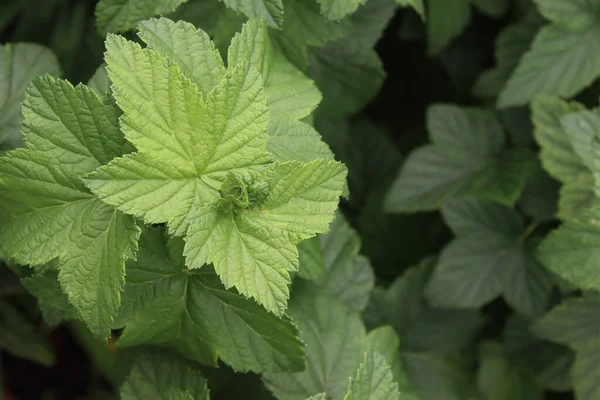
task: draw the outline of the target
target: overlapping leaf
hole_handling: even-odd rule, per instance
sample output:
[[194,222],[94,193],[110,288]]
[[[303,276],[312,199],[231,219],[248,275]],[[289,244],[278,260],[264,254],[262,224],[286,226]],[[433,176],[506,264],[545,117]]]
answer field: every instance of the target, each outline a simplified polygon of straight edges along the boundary
[[[295,244],[327,229],[343,187],[346,172],[341,164],[321,159],[305,164],[296,161],[269,164],[272,156],[266,151],[268,118],[267,98],[264,93],[261,75],[247,64],[231,65],[219,83],[201,98],[196,86],[181,73],[180,64],[198,81],[200,72],[192,66],[204,62],[214,66],[206,71],[212,80],[221,67],[217,54],[202,33],[190,34],[190,25],[159,22],[144,25],[142,34],[164,54],[179,59],[177,63],[153,50],[145,49],[122,38],[110,36],[107,42],[107,67],[117,102],[124,112],[121,124],[126,136],[140,152],[117,159],[88,177],[86,184],[105,201],[150,223],[166,223],[174,235],[187,235],[186,253],[188,265],[195,269],[211,262],[228,289],[234,285],[243,295],[253,297],[270,311],[282,316],[289,294],[290,272],[297,268],[298,256]],[[260,50],[261,40],[269,40],[265,33],[251,41],[253,29],[264,33],[264,26],[257,22],[246,27],[248,33],[233,48],[232,54],[246,54],[257,63],[270,53]],[[250,195],[251,202],[223,209],[224,184],[231,179],[239,181],[243,191]],[[156,45],[157,32],[175,36],[164,44]],[[191,60],[184,49],[191,46],[199,50],[195,60]],[[189,37],[189,42],[180,46],[175,38],[181,35]],[[264,70],[272,76],[278,77],[272,70]]]
[[284,12],[282,0],[224,0],[224,2],[227,6],[236,11],[244,14],[250,18],[262,19],[270,26],[277,28],[281,28],[284,18]]
[[128,263],[127,274],[127,283],[123,297],[123,303],[116,324],[126,329],[118,342],[118,346],[125,347],[148,344],[174,348],[185,356],[209,364],[214,364],[218,357],[236,370],[260,372],[303,369],[304,361],[303,346],[297,336],[297,330],[288,317],[277,318],[252,301],[245,298],[233,290],[225,290],[214,271],[207,267],[201,270],[190,270],[186,268],[182,253],[184,244],[181,239],[171,239],[167,246],[162,229],[146,229],[140,240],[140,250],[136,261]]
[[96,24],[100,33],[105,34],[111,32],[123,32],[132,29],[137,23],[159,14],[163,14],[171,12],[188,0],[102,0],[97,3],[95,11],[96,19]]
[[398,388],[398,384],[393,381],[393,376],[391,370],[384,357],[380,354],[371,350],[365,352],[363,360],[355,376],[350,383],[344,400],[401,400],[402,398]]
[[28,149],[13,150],[0,160],[1,201],[12,216],[0,229],[0,248],[4,256],[23,264],[40,265],[59,257],[59,280],[70,301],[95,335],[106,338],[120,303],[120,293],[124,284],[125,260],[135,255],[139,231],[134,220],[100,201],[81,183],[81,177],[122,154],[125,140],[118,127],[119,110],[107,100],[102,100],[90,89],[82,85],[75,88],[65,81],[56,81],[50,77],[35,79],[27,91],[24,107],[23,133]]
[[517,200],[524,187],[532,165],[533,156],[530,152],[519,149],[508,150],[504,149],[505,136],[500,125],[493,115],[486,111],[447,105],[436,105],[429,108],[427,118],[428,130],[433,143],[419,148],[409,156],[387,196],[385,206],[388,211],[397,212],[410,212],[432,210],[439,208],[445,201],[458,197],[472,197],[494,201],[511,207]]
[[547,306],[553,281],[543,268],[537,263],[525,241],[527,233],[522,220],[518,214],[505,207],[484,202],[460,200],[446,203],[442,208],[442,213],[446,222],[457,236],[443,251],[431,280],[428,285],[428,295],[434,305],[461,308],[473,308],[482,306],[501,294],[512,307],[524,314],[533,317],[541,315]]

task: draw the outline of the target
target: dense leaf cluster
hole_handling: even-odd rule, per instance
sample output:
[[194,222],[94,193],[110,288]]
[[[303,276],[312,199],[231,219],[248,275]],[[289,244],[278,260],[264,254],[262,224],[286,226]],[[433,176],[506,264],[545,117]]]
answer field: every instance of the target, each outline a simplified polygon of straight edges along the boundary
[[[600,399],[600,114],[598,108],[600,64],[600,0],[415,0],[8,0],[0,5],[0,349],[7,360],[23,359],[49,367],[60,365],[61,353],[49,338],[65,326],[92,363],[83,394],[88,398],[156,399],[401,400],[483,400]],[[18,384],[7,380],[6,393],[18,390]],[[40,387],[36,395],[54,396]]]

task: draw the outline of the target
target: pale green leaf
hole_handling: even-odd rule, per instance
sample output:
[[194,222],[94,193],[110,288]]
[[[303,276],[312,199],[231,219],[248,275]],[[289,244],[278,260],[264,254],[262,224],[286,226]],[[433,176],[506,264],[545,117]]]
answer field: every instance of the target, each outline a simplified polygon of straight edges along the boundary
[[323,255],[321,251],[321,242],[320,237],[316,236],[312,238],[304,241],[298,245],[299,261],[299,268],[298,275],[304,279],[313,280],[321,278],[325,273],[325,266],[323,260]]
[[139,231],[132,217],[126,216],[102,203],[83,186],[80,178],[122,153],[126,142],[118,127],[119,110],[107,100],[101,100],[94,91],[82,85],[75,88],[67,82],[46,77],[35,79],[29,89],[23,106],[25,118],[23,129],[25,140],[29,148],[10,152],[0,160],[1,199],[13,218],[2,226],[0,233],[0,248],[5,256],[23,264],[39,265],[59,257],[59,280],[70,301],[96,336],[107,337],[120,302],[120,293],[124,284],[125,260],[134,256]]
[[390,368],[385,359],[381,354],[371,351],[366,351],[362,362],[355,376],[350,382],[347,393],[343,400],[399,400],[402,398],[398,389],[398,385],[393,380],[393,376]]
[[183,75],[195,83],[205,99],[212,89],[219,84],[226,71],[220,55],[210,38],[205,32],[188,23],[181,21],[176,23],[166,18],[161,18],[140,22],[138,35],[149,47],[163,56],[168,57],[177,62]]
[[409,212],[435,210],[448,200],[461,196],[478,197],[511,206],[517,201],[525,185],[534,160],[528,151],[503,149],[505,138],[501,126],[492,114],[483,110],[446,105],[434,105],[428,109],[427,118],[428,129],[432,143],[418,148],[408,158],[387,195],[385,207],[390,212]]
[[311,80],[286,59],[284,55],[276,49],[271,41],[266,25],[261,20],[251,20],[244,25],[241,33],[233,38],[228,51],[228,62],[232,65],[237,65],[247,60],[248,66],[254,68],[260,73],[263,80],[265,92],[272,121],[277,121],[284,116],[291,119],[301,119],[307,116],[314,110],[321,100],[321,95]]
[[[281,0],[223,0],[226,5],[237,12],[243,13],[250,18],[262,19],[270,26],[276,28],[281,28],[284,20],[284,6]],[[287,17],[287,7],[286,9],[286,19]]]
[[134,27],[137,23],[157,15],[172,12],[180,5],[188,0],[100,0],[95,7],[96,25],[100,33],[104,35],[110,32],[122,32],[127,31]]
[[482,306],[502,294],[507,302],[514,308],[525,315],[536,317],[542,314],[547,307],[552,286],[552,280],[545,270],[537,263],[525,242],[526,232],[521,217],[512,210],[495,204],[476,201],[456,200],[445,204],[442,208],[442,214],[457,236],[441,253],[439,262],[427,288],[428,297],[434,305],[455,308],[474,308]]
[[318,0],[321,7],[321,13],[324,14],[327,20],[339,20],[346,16],[351,14],[355,12],[359,6],[359,5],[363,4],[368,0]]
[[273,374],[268,373],[263,375],[263,379],[266,385],[275,395],[279,400],[302,400],[315,393],[325,392],[327,396],[337,400],[342,400],[346,391],[349,377],[353,376],[360,363],[361,357],[365,349],[365,339],[366,333],[359,314],[349,309],[336,299],[311,290],[300,290],[294,292],[294,296],[290,302],[289,312],[300,330],[302,342],[306,343],[307,355],[306,369],[302,372]]
[[46,337],[39,332],[34,324],[25,317],[21,312],[3,299],[0,303],[0,348],[4,351],[9,353],[17,357],[33,361],[47,367],[53,366],[55,357]]
[[319,158],[328,159],[334,159],[333,153],[326,143],[321,140],[321,135],[310,125],[306,123],[288,118],[283,117],[276,120],[271,120],[269,124],[269,140],[267,145],[267,149],[275,160],[282,161],[298,160],[301,161],[312,161]]
[[206,381],[201,375],[199,371],[194,369],[183,359],[166,351],[145,353],[136,359],[127,378],[120,389],[121,400],[141,400],[145,399],[170,400],[186,400],[190,399],[199,400],[209,400],[209,392]]
[[39,45],[26,43],[0,45],[0,143],[8,141],[7,146],[14,147],[21,141],[19,133],[21,118],[21,103],[25,96],[25,89],[36,75],[47,73],[53,75],[58,75],[60,71],[59,65],[55,55],[48,49]]
[[402,7],[411,7],[418,13],[422,20],[425,20],[425,7],[423,1],[424,0],[395,0],[397,4],[401,6]]
[[428,38],[428,54],[432,56],[436,55],[447,46],[466,29],[471,19],[471,4],[470,0],[457,0],[449,7],[446,0],[430,0],[428,3],[427,24]]
[[234,286],[243,294],[254,298],[268,310],[279,315],[283,314],[289,294],[290,272],[298,269],[298,254],[295,245],[317,233],[327,232],[344,185],[346,172],[345,168],[337,162],[320,159],[306,164],[294,161],[269,166],[257,179],[266,183],[269,188],[269,194],[251,209],[240,213],[233,211],[222,213],[210,206],[198,210],[196,218],[191,221],[186,240],[186,254],[190,268],[199,268],[211,262],[227,288]]
[[123,297],[123,303],[116,325],[125,329],[118,342],[118,346],[125,347],[148,344],[174,348],[186,357],[213,365],[217,357],[239,371],[282,371],[303,369],[304,361],[302,344],[297,336],[297,330],[288,317],[277,318],[252,301],[245,298],[232,290],[226,291],[216,274],[208,266],[199,271],[186,269],[182,254],[184,242],[180,239],[172,239],[167,248],[161,229],[146,229],[140,240],[140,250],[136,261],[128,264],[127,283]]
[[566,97],[572,97],[593,82],[600,73],[600,57],[590,56],[600,53],[600,24],[595,24],[584,30],[569,30],[558,25],[552,24],[542,28],[534,39],[531,49],[521,59],[517,67],[498,98],[498,107],[504,107],[524,105],[531,101],[535,96],[548,95]]
[[564,223],[561,227],[549,234],[539,246],[537,250],[537,255],[541,263],[548,269],[563,279],[582,289],[600,289],[600,255],[599,251],[600,237],[600,211],[599,207],[593,207],[574,218]]
[[494,342],[483,342],[479,347],[480,368],[477,379],[479,388],[487,400],[542,400],[542,391],[530,377],[523,371],[513,365],[507,357],[506,353],[501,344]]

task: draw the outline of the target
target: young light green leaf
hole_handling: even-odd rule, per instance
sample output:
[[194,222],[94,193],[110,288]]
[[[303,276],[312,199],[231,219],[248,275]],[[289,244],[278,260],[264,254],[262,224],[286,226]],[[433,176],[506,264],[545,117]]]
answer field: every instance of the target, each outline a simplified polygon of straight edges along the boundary
[[484,342],[480,345],[479,352],[479,356],[481,365],[479,370],[477,379],[479,388],[487,400],[542,400],[542,389],[523,371],[513,365],[508,358],[501,344],[494,342]]
[[115,32],[115,33],[127,31],[134,27],[137,23],[157,15],[173,12],[176,8],[188,0],[100,0],[97,4],[95,9],[96,25],[100,33],[104,35],[110,32]]
[[48,49],[39,45],[26,43],[7,44],[0,47],[0,143],[7,141],[7,147],[16,147],[21,141],[19,133],[22,118],[20,105],[25,95],[25,90],[33,78],[39,74],[59,75],[60,69],[58,61],[53,53]]
[[283,117],[276,120],[271,120],[269,124],[269,140],[267,145],[267,149],[275,160],[280,161],[288,161],[292,160],[307,161],[312,161],[318,159],[334,159],[333,153],[326,143],[321,140],[321,136],[317,130],[307,123],[289,118]]
[[427,288],[428,297],[434,305],[456,308],[473,308],[482,306],[502,294],[507,302],[514,308],[525,315],[536,317],[542,314],[547,307],[552,286],[552,279],[538,263],[530,252],[525,240],[528,234],[519,215],[512,210],[495,204],[469,200],[457,200],[446,203],[442,208],[442,215],[458,237],[443,250],[439,262]]
[[49,269],[41,271],[39,267],[32,276],[21,280],[24,287],[37,299],[44,321],[50,326],[55,326],[65,320],[69,320],[78,319],[77,310],[69,303],[67,295],[61,289],[58,278],[58,271]]
[[172,239],[167,247],[162,229],[146,229],[140,240],[140,250],[136,261],[128,264],[127,283],[123,297],[123,304],[115,325],[126,329],[117,344],[121,347],[126,347],[147,344],[173,348],[187,357],[204,363],[215,364],[217,357],[236,370],[258,372],[300,370],[304,364],[303,344],[297,336],[297,329],[288,317],[277,318],[252,301],[245,298],[234,291],[225,289],[214,272],[207,267],[200,271],[187,269],[182,254],[184,244],[181,239]]
[[531,48],[522,58],[499,97],[497,104],[501,107],[524,105],[539,95],[549,95],[565,97],[571,97],[590,84],[600,73],[600,57],[590,57],[589,54],[596,54],[600,46],[600,27],[595,5],[577,0],[560,2],[556,0],[538,0],[541,13],[553,22],[540,30],[534,40]]
[[511,206],[517,201],[526,183],[534,158],[530,152],[518,150],[503,150],[505,138],[501,126],[491,113],[477,109],[464,108],[448,105],[436,105],[429,108],[427,116],[428,132],[433,143],[419,148],[410,155],[387,195],[385,207],[390,212],[409,212],[434,210],[440,207],[445,201],[462,196],[482,198]]
[[226,72],[222,58],[208,35],[204,31],[197,29],[191,24],[182,21],[174,22],[166,18],[160,18],[142,22],[138,26],[138,35],[149,47],[163,56],[168,57],[177,62],[183,75],[192,81],[198,88],[205,98],[212,89],[219,84]]
[[321,100],[321,95],[311,80],[286,59],[284,55],[276,49],[271,40],[266,25],[260,20],[251,20],[244,25],[240,34],[236,34],[232,41],[228,51],[228,61],[230,65],[236,65],[246,61],[248,66],[256,69],[261,75],[263,82],[271,119],[276,122],[284,116],[291,119],[301,119],[307,116],[314,110]]
[[342,18],[355,12],[359,6],[359,5],[363,4],[368,0],[318,0],[321,7],[321,13],[325,16],[327,20],[341,20]]
[[572,284],[583,289],[600,289],[600,269],[599,250],[598,246],[600,242],[600,209],[596,206],[586,211],[575,218],[566,222],[559,228],[547,236],[539,246],[537,250],[537,255],[542,264],[551,271]]
[[121,154],[126,142],[118,127],[119,110],[107,100],[102,100],[90,89],[80,84],[75,88],[65,81],[45,77],[35,79],[28,90],[24,104],[23,134],[28,147],[10,152],[0,160],[0,198],[13,217],[0,229],[0,248],[5,257],[11,258],[22,264],[41,265],[59,256],[59,280],[71,303],[96,336],[106,338],[120,302],[120,293],[124,284],[125,260],[134,256],[139,232],[134,219],[100,202],[81,183],[81,177]]
[[306,369],[302,372],[273,374],[269,373],[263,375],[263,379],[266,385],[275,395],[279,400],[302,400],[315,393],[325,392],[327,396],[336,399],[343,399],[348,383],[348,378],[354,374],[360,364],[361,356],[365,349],[365,339],[366,333],[359,314],[349,309],[335,298],[310,290],[299,290],[294,292],[294,296],[290,302],[289,312],[296,323],[301,333],[300,338],[306,343],[307,355]]
[[350,383],[346,394],[343,400],[401,400],[402,398],[398,388],[398,384],[393,381],[393,376],[390,368],[385,359],[381,354],[369,350],[364,353],[364,358],[355,376]]
[[183,359],[166,351],[145,353],[136,359],[128,376],[120,389],[121,400],[140,400],[153,398],[159,400],[209,400],[209,392],[206,381],[201,375],[199,371],[194,369]]
[[47,367],[53,366],[55,360],[55,356],[46,339],[29,320],[7,301],[3,300],[0,303],[0,348],[5,351],[17,357],[33,361]]
[[430,0],[428,4],[427,22],[428,38],[428,54],[432,56],[436,55],[465,30],[471,19],[471,0],[461,0],[455,1],[451,7],[448,7],[448,3],[444,0]]
[[298,254],[295,245],[317,233],[326,232],[342,192],[346,172],[342,164],[320,159],[307,164],[294,161],[273,164],[257,177],[258,181],[265,182],[269,189],[269,194],[254,205],[253,209],[240,212],[231,211],[223,214],[212,206],[197,210],[197,218],[192,219],[187,233],[185,254],[189,268],[199,268],[211,262],[227,288],[235,286],[242,294],[253,297],[268,310],[278,315],[283,315],[289,295],[288,284],[292,282],[288,273],[298,269]]
[[401,6],[402,7],[412,7],[419,15],[424,22],[425,18],[425,7],[423,1],[424,0],[395,0],[397,4]]
[[578,141],[563,128],[561,121],[563,117],[583,110],[583,106],[576,102],[568,103],[556,98],[541,97],[532,102],[532,118],[535,138],[541,148],[540,157],[543,166],[551,176],[563,183],[559,201],[558,217],[569,220],[590,207],[594,199],[593,174],[575,150],[573,144]]
[[[237,12],[241,12],[250,18],[262,19],[270,26],[276,28],[281,28],[284,20],[284,8],[282,0],[223,0],[226,5]],[[287,17],[287,7],[286,9],[286,19]]]

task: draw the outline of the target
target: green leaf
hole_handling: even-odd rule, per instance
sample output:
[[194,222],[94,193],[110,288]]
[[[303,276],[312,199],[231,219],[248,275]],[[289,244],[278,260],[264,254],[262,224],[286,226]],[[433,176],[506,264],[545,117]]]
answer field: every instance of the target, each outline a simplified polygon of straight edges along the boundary
[[544,95],[571,97],[593,82],[600,73],[600,57],[589,57],[590,53],[595,55],[600,47],[600,26],[597,11],[597,6],[591,3],[574,0],[561,2],[556,0],[538,0],[540,12],[553,23],[542,28],[536,36],[530,50],[524,54],[500,95],[498,105],[502,107],[525,105],[535,96]]
[[473,92],[476,96],[486,98],[495,98],[500,94],[506,83],[517,66],[522,56],[528,51],[535,36],[544,22],[537,13],[532,13],[517,23],[506,27],[497,37],[495,45],[495,49],[496,67],[482,73],[478,78],[473,88]]
[[478,374],[478,386],[487,400],[542,400],[542,390],[522,371],[511,364],[501,344],[494,342],[482,342],[479,348],[479,356],[481,365]]
[[355,376],[350,382],[347,393],[343,400],[400,400],[401,396],[398,388],[398,384],[393,381],[393,376],[390,368],[385,359],[381,354],[371,351],[366,351],[362,362]]
[[544,221],[551,220],[556,218],[557,212],[560,183],[551,177],[543,168],[538,161],[535,165],[520,199],[518,205],[523,213],[537,221]]
[[400,341],[398,336],[392,327],[388,325],[384,325],[373,330],[368,333],[367,338],[368,345],[371,350],[379,353],[384,356],[386,363],[390,366],[393,376],[393,381],[398,384],[398,388],[401,394],[401,400],[419,400],[410,383],[402,365],[399,351]]
[[324,14],[327,20],[339,20],[346,16],[355,12],[359,6],[359,5],[363,4],[368,0],[318,0],[321,7],[321,13]]
[[582,289],[600,289],[600,267],[598,246],[600,242],[600,210],[597,206],[582,213],[577,217],[566,222],[559,228],[548,235],[539,246],[537,250],[537,256],[543,265],[561,278]]
[[317,236],[302,242],[298,245],[299,261],[299,269],[298,274],[302,279],[313,280],[321,278],[326,272],[323,260],[323,255],[321,251],[321,239]]
[[311,281],[311,285],[315,287],[319,292],[328,294],[340,300],[351,309],[358,311],[363,310],[367,304],[374,285],[375,278],[368,259],[358,253],[360,249],[360,240],[357,234],[344,218],[342,214],[338,213],[337,217],[331,225],[329,233],[321,237],[321,248],[325,271],[324,276],[318,279]]
[[269,124],[269,140],[267,145],[267,149],[275,160],[280,161],[288,161],[292,160],[307,161],[312,161],[318,159],[334,159],[333,153],[326,143],[321,140],[321,136],[317,130],[310,125],[306,123],[286,117],[283,117],[276,120],[272,119]]
[[110,32],[123,32],[132,29],[137,23],[159,14],[163,14],[173,12],[176,8],[188,0],[100,0],[95,9],[96,25],[99,31],[103,36]]
[[500,125],[491,113],[477,109],[456,107],[451,105],[435,105],[428,109],[427,120],[428,130],[433,143],[419,148],[409,156],[387,195],[385,207],[390,212],[406,212],[425,211],[438,209],[445,201],[462,196],[474,197],[493,201],[509,206],[514,205],[525,185],[534,160],[530,152],[518,150],[503,150],[505,138]]
[[575,394],[577,399],[586,400],[593,400],[600,396],[600,390],[599,379],[600,375],[599,358],[599,346],[595,344],[583,352],[579,352],[574,363],[572,372],[575,389]]
[[[284,20],[284,8],[282,0],[223,0],[226,5],[237,12],[241,12],[250,18],[262,19],[270,26],[276,28],[281,28]],[[286,19],[287,17],[287,7],[286,9]]]
[[100,97],[107,95],[110,90],[111,83],[106,71],[105,65],[101,65],[101,66],[97,68],[94,74],[90,79],[87,84],[89,88],[94,90],[98,95]]
[[100,202],[81,183],[81,177],[122,153],[126,142],[118,127],[119,110],[107,100],[102,100],[90,89],[82,85],[75,87],[65,81],[45,77],[35,79],[28,89],[23,107],[24,111],[23,134],[29,149],[14,150],[0,160],[0,199],[12,216],[0,229],[0,248],[4,256],[23,264],[40,265],[59,257],[59,278],[63,291],[69,296],[69,300],[96,336],[106,338],[120,303],[120,293],[124,285],[125,260],[134,256],[139,232],[134,219]]
[[21,140],[19,134],[21,119],[21,104],[25,96],[25,90],[33,78],[39,74],[59,75],[60,71],[58,61],[55,56],[50,50],[35,44],[19,43],[0,46],[0,102],[0,144],[7,142],[6,146],[16,147]]
[[42,335],[30,321],[8,302],[3,299],[0,303],[0,348],[5,351],[17,357],[33,361],[47,367],[53,366],[55,359],[53,352],[49,345],[46,337]]
[[[270,156],[266,150],[268,117],[267,100],[262,89],[261,77],[257,71],[244,65],[231,67],[218,85],[208,93],[205,102],[199,95],[195,86],[181,74],[178,67],[152,50],[144,49],[122,38],[110,36],[107,42],[107,61],[115,98],[124,112],[121,122],[125,135],[137,148],[139,152],[115,160],[88,177],[86,184],[106,202],[143,219],[148,223],[167,223],[170,232],[176,235],[186,234],[186,252],[189,268],[199,268],[211,262],[227,288],[235,286],[243,295],[254,298],[272,312],[282,316],[289,295],[290,271],[297,270],[298,256],[295,244],[326,231],[342,192],[346,171],[340,163],[321,159],[306,164],[296,161],[268,164]],[[252,198],[248,208],[224,207],[221,198],[223,181],[232,174],[244,183]],[[169,88],[174,95],[165,97],[162,88]]]
[[323,100],[318,109],[319,114],[332,118],[345,117],[355,114],[364,108],[375,96],[379,91],[386,76],[382,63],[374,49],[365,46],[356,40],[349,39],[330,43],[324,47],[313,52],[309,62],[309,74],[314,80],[323,94]]
[[55,326],[65,320],[69,320],[78,319],[77,310],[69,303],[67,295],[62,291],[58,280],[58,271],[48,269],[41,271],[39,267],[32,276],[22,279],[23,286],[38,300],[38,304],[45,322],[50,326]]
[[445,0],[430,0],[428,4],[427,22],[428,38],[428,54],[432,56],[436,55],[447,46],[466,29],[471,19],[471,7],[470,0],[457,0],[450,8]]
[[304,364],[303,346],[297,335],[297,330],[288,317],[277,318],[252,301],[245,298],[233,290],[225,290],[216,274],[208,267],[199,271],[187,269],[182,254],[184,244],[181,239],[172,239],[167,246],[161,229],[146,229],[140,240],[140,250],[136,261],[128,264],[127,283],[123,297],[123,304],[115,326],[126,328],[117,343],[121,348],[145,344],[174,348],[186,357],[210,364],[215,364],[217,357],[237,370],[254,372],[300,370]]
[[481,12],[491,17],[498,18],[502,17],[509,11],[511,4],[510,0],[472,0],[472,5],[476,8]]
[[425,7],[423,1],[424,0],[395,0],[397,4],[401,6],[402,7],[412,7],[419,15],[424,22],[425,18]]
[[261,75],[263,82],[271,119],[276,121],[284,117],[297,120],[306,117],[314,110],[321,100],[321,95],[311,80],[307,77],[291,63],[276,49],[271,41],[266,25],[261,20],[251,20],[244,25],[240,34],[236,34],[232,41],[228,51],[228,62],[232,65],[240,64],[244,61],[248,61],[248,66],[257,70]]
[[305,400],[327,400],[327,398],[325,393],[321,393],[310,397]]
[[532,119],[534,126],[534,135],[541,148],[540,156],[543,167],[553,177],[563,183],[560,194],[559,202],[558,217],[564,219],[571,219],[590,207],[594,199],[594,179],[592,173],[575,150],[574,145],[576,137],[569,135],[576,132],[566,132],[561,122],[563,117],[583,110],[583,106],[576,102],[568,103],[556,98],[541,97],[532,102]]
[[290,302],[289,312],[301,332],[301,340],[306,343],[307,355],[307,362],[305,371],[294,373],[264,374],[263,379],[266,385],[275,395],[279,400],[302,400],[315,393],[325,392],[327,396],[336,399],[343,399],[348,383],[348,378],[354,374],[360,363],[361,357],[365,349],[365,341],[366,333],[358,313],[349,309],[336,299],[311,290],[299,290],[294,292],[294,296]]
[[348,18],[352,24],[352,30],[346,39],[350,38],[361,42],[366,47],[374,47],[382,37],[385,30],[394,16],[397,8],[393,0],[366,0],[357,10],[357,11]]
[[183,75],[192,81],[198,88],[205,99],[212,89],[217,86],[226,72],[222,59],[210,38],[204,31],[197,29],[191,24],[182,21],[174,22],[165,18],[143,21],[138,26],[139,30],[138,35],[148,46],[164,57],[168,57],[177,62]]
[[121,399],[126,400],[146,399],[175,400],[183,399],[209,400],[209,392],[206,381],[201,375],[199,371],[195,370],[183,359],[167,352],[163,351],[146,353],[136,359],[128,376],[120,390]]
[[435,305],[456,308],[474,308],[482,306],[502,294],[507,302],[514,308],[525,315],[536,317],[542,314],[547,307],[552,286],[552,279],[542,267],[537,263],[524,240],[531,231],[525,230],[521,217],[511,209],[490,203],[476,201],[458,200],[444,204],[442,211],[445,220],[457,236],[442,252],[439,262],[427,288],[428,299]]

